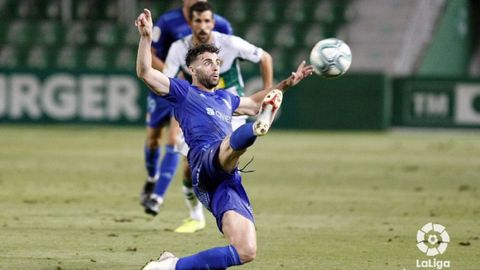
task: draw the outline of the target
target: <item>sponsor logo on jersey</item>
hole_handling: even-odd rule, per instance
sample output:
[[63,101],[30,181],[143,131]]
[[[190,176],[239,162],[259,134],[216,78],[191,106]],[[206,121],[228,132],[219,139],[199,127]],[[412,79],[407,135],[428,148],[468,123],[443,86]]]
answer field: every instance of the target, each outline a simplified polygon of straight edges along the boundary
[[231,121],[232,116],[231,115],[227,115],[212,108],[208,107],[206,109],[207,114],[211,116],[215,116],[224,121],[228,123],[232,122]]

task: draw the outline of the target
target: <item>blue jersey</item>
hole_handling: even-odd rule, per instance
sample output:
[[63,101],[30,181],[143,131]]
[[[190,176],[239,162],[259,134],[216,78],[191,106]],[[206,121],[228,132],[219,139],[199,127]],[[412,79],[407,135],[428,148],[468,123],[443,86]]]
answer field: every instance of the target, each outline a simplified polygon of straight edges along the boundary
[[[163,14],[155,23],[152,34],[152,47],[156,49],[156,55],[163,61],[165,61],[170,47],[173,42],[193,33],[184,16],[181,8],[173,10],[169,11]],[[224,18],[216,14],[214,15],[215,23],[215,31],[227,34],[232,34],[233,32],[230,23]]]
[[239,105],[240,101],[240,97],[224,90],[217,90],[213,92],[207,92],[203,91],[183,80],[170,78],[170,84],[169,95],[163,96],[173,104],[175,117],[181,126],[186,142],[190,149],[189,156],[202,149],[202,147],[207,147],[214,143],[222,140],[228,135],[232,133],[231,121],[233,113]]

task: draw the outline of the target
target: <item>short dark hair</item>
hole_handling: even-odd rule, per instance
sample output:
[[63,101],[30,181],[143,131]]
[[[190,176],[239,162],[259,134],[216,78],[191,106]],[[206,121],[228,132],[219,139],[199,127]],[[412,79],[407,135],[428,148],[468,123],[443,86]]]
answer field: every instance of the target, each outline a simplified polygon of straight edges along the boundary
[[219,48],[211,44],[201,44],[199,45],[194,47],[188,50],[185,60],[187,68],[188,67],[196,60],[198,56],[206,52],[219,54]]
[[192,20],[193,18],[193,13],[196,12],[202,13],[206,11],[211,11],[212,13],[212,18],[213,16],[213,8],[211,4],[207,2],[200,1],[192,5],[189,10],[189,19]]

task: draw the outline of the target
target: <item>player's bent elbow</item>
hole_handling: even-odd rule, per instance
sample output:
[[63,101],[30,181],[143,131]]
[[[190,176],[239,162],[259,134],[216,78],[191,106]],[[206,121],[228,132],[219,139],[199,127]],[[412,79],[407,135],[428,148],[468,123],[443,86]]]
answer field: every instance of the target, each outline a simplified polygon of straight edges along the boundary
[[146,76],[147,72],[147,69],[141,67],[137,67],[136,72],[138,78],[143,80]]
[[141,69],[137,67],[136,72],[137,78],[142,79],[144,75],[145,72]]
[[153,68],[139,68],[141,69],[137,69],[137,77],[143,81],[148,85],[152,85],[156,78],[155,79],[155,75],[152,69]]

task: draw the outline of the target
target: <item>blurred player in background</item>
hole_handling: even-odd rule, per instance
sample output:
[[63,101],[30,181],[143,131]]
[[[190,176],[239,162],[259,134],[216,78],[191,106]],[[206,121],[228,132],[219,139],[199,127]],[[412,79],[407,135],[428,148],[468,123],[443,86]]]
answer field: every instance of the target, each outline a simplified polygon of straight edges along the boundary
[[[163,200],[166,191],[170,183],[173,178],[179,162],[179,153],[173,149],[175,144],[180,130],[178,124],[172,116],[172,108],[169,102],[150,92],[147,101],[147,114],[146,118],[147,126],[147,136],[144,149],[145,157],[145,165],[147,172],[147,179],[144,185],[141,195],[141,203],[145,208],[146,213],[156,215]],[[158,70],[163,70],[166,57],[171,44],[175,41],[192,33],[189,23],[188,11],[191,6],[200,0],[183,0],[183,7],[164,13],[156,22],[152,34],[152,66]],[[189,219],[185,221],[186,226],[201,229],[205,226],[202,207],[195,197],[190,185],[183,188],[188,207],[191,209],[191,216],[198,216],[197,220],[193,220]],[[215,15],[215,30],[227,34],[232,34],[232,29],[230,23],[221,16]],[[165,126],[169,126],[166,140],[165,153],[161,162],[159,162],[161,154],[160,142],[162,138],[162,131]],[[197,221],[200,218],[201,222]]]
[[[191,81],[191,75],[185,63],[185,57],[189,49],[200,44],[212,44],[221,49],[219,56],[223,62],[220,71],[220,78],[217,88],[225,89],[231,93],[240,96],[244,96],[243,82],[238,62],[238,59],[246,60],[259,64],[262,75],[263,83],[263,90],[272,87],[273,73],[272,60],[270,55],[261,49],[236,36],[228,35],[213,31],[215,22],[212,7],[208,2],[198,2],[190,7],[189,17],[191,22],[192,34],[173,43],[168,53],[163,71],[166,76],[174,78],[181,71],[188,80]],[[204,226],[203,210],[200,203],[198,209],[193,209],[190,214],[190,219],[197,222],[189,222],[176,229],[177,232],[190,232],[198,230],[197,226]],[[234,130],[246,122],[247,116],[234,116],[232,119],[232,129]],[[188,147],[182,138],[178,148],[185,157],[188,152]],[[191,177],[184,177],[184,184],[189,186],[191,193]],[[187,167],[185,171],[189,172],[191,168]],[[159,208],[156,204],[154,207]]]
[[[257,137],[267,134],[275,115],[279,108],[282,100],[282,93],[313,73],[312,65],[305,67],[304,61],[292,75],[275,86],[276,90],[264,89],[248,97],[240,97],[223,89],[215,90],[220,81],[221,60],[218,56],[219,49],[210,44],[202,44],[189,50],[185,61],[192,78],[192,85],[184,80],[170,78],[152,67],[150,44],[152,37],[152,23],[150,11],[144,9],[135,22],[141,36],[137,58],[137,75],[157,94],[164,97],[173,104],[175,117],[179,122],[189,148],[188,161],[192,168],[193,185],[197,198],[214,214],[219,229],[230,243],[226,246],[209,249],[187,257],[178,258],[167,252],[163,253],[159,260],[149,262],[141,269],[156,270],[220,269],[251,262],[256,257],[256,233],[251,205],[241,182],[241,176],[237,167],[240,156],[254,143]],[[231,121],[233,114],[242,115],[258,115],[258,119],[253,123],[246,123],[232,132]]]

